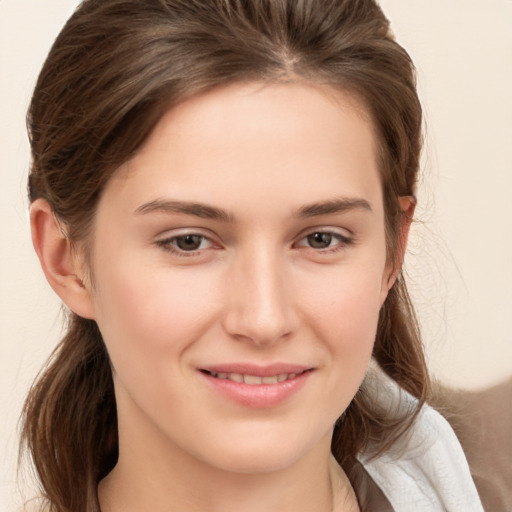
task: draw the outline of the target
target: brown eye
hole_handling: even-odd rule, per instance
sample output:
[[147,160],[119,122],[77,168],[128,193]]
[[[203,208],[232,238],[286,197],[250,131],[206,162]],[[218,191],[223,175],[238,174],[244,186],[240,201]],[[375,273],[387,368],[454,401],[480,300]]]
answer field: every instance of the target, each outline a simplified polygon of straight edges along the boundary
[[190,233],[185,233],[181,235],[173,236],[160,240],[156,241],[156,245],[168,252],[177,256],[187,256],[194,257],[206,250],[212,249],[214,246],[214,242],[206,236],[192,232]]
[[334,230],[327,230],[323,231],[313,231],[306,235],[295,243],[294,246],[298,248],[306,248],[312,250],[319,255],[330,254],[346,249],[354,244],[354,237],[351,235],[346,235]]
[[200,235],[188,234],[187,235],[179,236],[174,239],[176,247],[184,251],[194,251],[200,248],[203,241],[204,237]]
[[323,232],[316,232],[307,236],[307,241],[310,247],[317,249],[323,249],[327,248],[331,245],[333,238],[332,233]]

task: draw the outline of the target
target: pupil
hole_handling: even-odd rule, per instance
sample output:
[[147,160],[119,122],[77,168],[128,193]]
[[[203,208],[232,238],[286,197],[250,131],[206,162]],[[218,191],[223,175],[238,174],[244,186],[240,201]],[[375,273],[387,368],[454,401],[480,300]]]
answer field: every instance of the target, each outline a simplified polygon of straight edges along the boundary
[[199,235],[185,235],[177,238],[177,246],[182,250],[189,251],[198,249],[200,246],[202,237]]
[[328,233],[317,232],[312,234],[308,236],[308,241],[311,247],[320,249],[325,248],[329,246],[332,240],[332,235]]

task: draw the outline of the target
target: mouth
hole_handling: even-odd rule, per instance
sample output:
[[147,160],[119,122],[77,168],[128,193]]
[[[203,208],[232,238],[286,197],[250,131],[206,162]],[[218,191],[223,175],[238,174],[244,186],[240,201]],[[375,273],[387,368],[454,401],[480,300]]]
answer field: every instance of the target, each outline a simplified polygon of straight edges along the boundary
[[286,403],[305,386],[315,369],[310,367],[281,363],[265,366],[240,363],[242,364],[223,364],[199,369],[199,373],[203,375],[205,380],[214,392],[229,400],[245,407],[256,408],[271,408]]
[[313,370],[307,368],[306,370],[289,373],[281,373],[272,375],[262,376],[238,373],[218,372],[203,370],[200,371],[216,379],[227,380],[238,383],[242,383],[255,386],[260,385],[274,385],[292,380],[304,374]]

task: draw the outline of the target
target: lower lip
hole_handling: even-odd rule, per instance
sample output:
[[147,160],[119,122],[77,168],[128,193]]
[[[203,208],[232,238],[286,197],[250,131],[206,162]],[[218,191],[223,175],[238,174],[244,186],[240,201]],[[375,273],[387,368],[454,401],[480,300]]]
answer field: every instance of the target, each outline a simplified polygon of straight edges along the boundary
[[298,392],[304,386],[312,371],[307,371],[292,379],[276,384],[261,384],[253,385],[237,382],[227,379],[220,379],[204,373],[200,373],[216,391],[231,400],[247,407],[260,408],[269,408],[277,406],[285,402]]

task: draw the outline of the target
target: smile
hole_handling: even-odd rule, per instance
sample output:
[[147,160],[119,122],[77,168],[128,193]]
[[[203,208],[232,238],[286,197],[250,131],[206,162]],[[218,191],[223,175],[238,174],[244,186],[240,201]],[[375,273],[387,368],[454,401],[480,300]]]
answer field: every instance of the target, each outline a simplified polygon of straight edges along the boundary
[[310,368],[302,366],[279,364],[264,367],[242,364],[234,365],[230,364],[207,368],[202,368],[199,373],[203,375],[208,385],[216,395],[245,407],[254,408],[269,408],[276,407],[287,402],[301,390],[314,372],[314,368]]
[[230,373],[218,372],[220,373],[204,371],[213,377],[218,379],[229,380],[234,382],[252,385],[273,385],[291,380],[305,372],[295,373],[282,373],[275,375],[261,377],[261,376],[237,373]]

